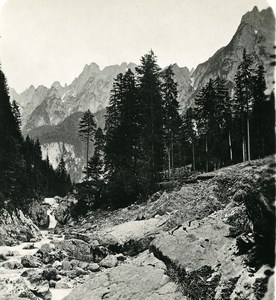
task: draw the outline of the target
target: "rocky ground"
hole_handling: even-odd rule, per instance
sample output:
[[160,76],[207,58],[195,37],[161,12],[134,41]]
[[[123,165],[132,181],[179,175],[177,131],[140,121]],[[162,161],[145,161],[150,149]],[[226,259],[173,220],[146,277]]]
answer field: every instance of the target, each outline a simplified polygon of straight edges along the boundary
[[35,242],[41,237],[37,231],[37,236],[27,239],[22,247],[26,248],[17,255],[14,246],[1,246],[0,299],[64,299],[68,300],[109,299],[170,300],[177,299],[233,299],[237,300],[252,299],[273,299],[274,285],[274,233],[275,211],[274,197],[275,179],[275,166],[274,157],[245,163],[218,170],[209,175],[200,176],[192,183],[183,183],[170,192],[159,192],[152,196],[147,203],[134,205],[114,211],[94,211],[77,224],[65,222],[69,220],[64,202],[59,198],[60,208],[55,211],[60,221],[54,232],[45,233],[41,242]]

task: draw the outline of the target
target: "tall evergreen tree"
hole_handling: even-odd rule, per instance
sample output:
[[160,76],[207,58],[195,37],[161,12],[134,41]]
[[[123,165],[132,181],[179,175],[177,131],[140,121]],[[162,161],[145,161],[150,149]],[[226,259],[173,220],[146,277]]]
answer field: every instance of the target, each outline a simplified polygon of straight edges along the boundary
[[141,58],[141,65],[136,68],[138,76],[138,93],[140,108],[141,144],[141,148],[143,155],[141,168],[143,176],[143,185],[145,188],[145,193],[149,194],[156,190],[159,181],[161,177],[159,173],[163,170],[164,158],[164,109],[161,91],[160,68],[157,63],[156,57],[152,51]]
[[205,169],[208,173],[209,169],[210,160],[211,156],[210,145],[214,145],[213,144],[214,137],[216,133],[215,107],[215,102],[216,94],[214,86],[214,81],[210,79],[206,86],[207,87],[202,88],[200,92],[197,95],[195,101],[196,106],[195,107],[195,114],[197,122],[197,128],[200,138],[203,142],[204,147],[205,151]]
[[265,126],[267,116],[265,110],[265,105],[266,97],[265,92],[266,88],[264,67],[261,65],[259,65],[257,70],[253,76],[252,93],[253,100],[252,111],[252,117],[251,115],[252,123],[251,129],[252,143],[252,158],[259,158],[264,157],[265,153],[265,143],[264,139],[265,135],[265,129],[264,124]]
[[138,137],[140,132],[138,126],[139,112],[138,101],[136,93],[136,85],[134,75],[130,69],[124,74],[119,74],[115,80],[111,91],[110,104],[107,109],[106,124],[105,165],[109,182],[107,188],[112,202],[116,205],[125,205],[130,201],[134,201],[139,195],[138,181],[139,181],[137,170],[138,158],[140,154],[139,141]]
[[94,181],[98,181],[100,180],[102,175],[103,175],[103,168],[104,164],[103,159],[104,146],[105,140],[103,132],[101,128],[99,127],[96,131],[95,136],[94,149],[94,153],[92,157],[90,159],[88,163],[88,169],[86,169],[86,175],[87,179],[93,179]]
[[[184,141],[184,145],[185,149],[187,146],[187,150],[191,149],[191,153],[187,153],[188,161],[185,162],[187,163],[192,163],[192,168],[194,172],[195,170],[196,163],[195,158],[195,143],[196,135],[195,126],[194,113],[192,108],[190,106],[186,112],[183,117],[182,120],[182,125],[181,130]],[[189,158],[191,157],[191,162],[190,162]]]
[[252,85],[253,81],[252,70],[252,57],[246,53],[246,50],[244,50],[243,55],[243,59],[241,63],[238,67],[237,72],[235,76],[235,85],[236,83],[234,102],[234,108],[235,118],[239,121],[242,140],[242,147],[243,161],[249,160],[251,159],[250,134],[250,114],[252,106],[253,97],[252,96]]
[[93,141],[94,136],[96,128],[96,124],[95,123],[93,114],[89,111],[91,110],[87,110],[84,114],[79,123],[79,134],[82,140],[86,145],[86,168],[88,168],[89,152],[90,142]]
[[162,73],[162,80],[161,89],[163,98],[164,114],[164,128],[166,149],[168,154],[168,172],[170,175],[170,169],[172,168],[173,179],[174,177],[174,147],[176,142],[176,138],[179,133],[179,131],[181,124],[181,119],[179,113],[179,104],[177,100],[178,93],[177,90],[177,84],[173,78],[174,74],[172,69],[172,65],[168,66]]

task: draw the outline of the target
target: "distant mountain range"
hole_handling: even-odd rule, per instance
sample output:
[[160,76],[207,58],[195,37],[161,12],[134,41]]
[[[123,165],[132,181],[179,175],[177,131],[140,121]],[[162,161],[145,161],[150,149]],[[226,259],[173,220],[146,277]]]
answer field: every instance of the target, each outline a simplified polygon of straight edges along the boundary
[[[83,112],[89,109],[96,114],[99,126],[103,127],[105,108],[108,104],[110,92],[114,79],[118,73],[123,73],[129,68],[134,72],[136,65],[132,63],[123,63],[119,65],[108,66],[101,70],[97,64],[93,63],[86,65],[80,74],[71,84],[63,86],[57,81],[49,88],[42,86],[36,88],[32,86],[19,95],[14,89],[10,90],[11,98],[17,101],[21,108],[23,133],[40,139],[44,157],[48,154],[50,161],[56,166],[63,152],[67,167],[74,180],[79,180],[81,176],[81,170],[84,164],[83,158],[83,147],[77,135],[78,122]],[[231,90],[234,86],[234,77],[238,66],[241,61],[244,48],[249,53],[255,52],[264,64],[266,71],[267,88],[272,91],[274,78],[274,69],[271,65],[271,56],[274,52],[273,47],[275,43],[275,18],[271,8],[260,11],[255,6],[252,11],[248,12],[242,17],[240,25],[228,45],[220,49],[206,61],[200,64],[193,70],[173,64],[173,70],[175,74],[175,79],[178,83],[179,102],[182,111],[193,105],[195,96],[198,90],[205,85],[209,79],[219,76],[226,79]]]

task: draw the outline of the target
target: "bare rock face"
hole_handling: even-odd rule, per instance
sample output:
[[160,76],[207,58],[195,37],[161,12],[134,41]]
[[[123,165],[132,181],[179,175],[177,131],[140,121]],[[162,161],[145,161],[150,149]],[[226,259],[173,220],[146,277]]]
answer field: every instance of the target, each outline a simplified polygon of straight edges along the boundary
[[104,108],[108,105],[110,93],[112,86],[113,80],[118,73],[124,73],[129,67],[133,72],[136,66],[137,65],[130,63],[123,63],[120,65],[114,65],[105,67],[102,71],[97,64],[91,63],[90,65],[86,65],[83,70],[77,78],[75,78],[71,84],[63,86],[58,82],[54,82],[49,89],[40,86],[36,90],[33,86],[21,94],[17,94],[15,90],[11,89],[12,98],[16,100],[22,108],[23,116],[23,125],[26,131],[45,125],[56,125],[61,122],[70,115],[75,112],[83,112],[89,109],[91,112],[95,112]]
[[123,264],[115,268],[108,269],[104,272],[98,273],[90,278],[81,286],[73,290],[73,292],[63,299],[70,300],[81,299],[86,300],[94,299],[94,300],[107,298],[112,300],[119,299],[129,299],[138,300],[142,299],[163,300],[169,299],[174,300],[187,299],[178,292],[176,284],[172,282],[166,274],[166,266],[147,251],[148,252],[143,253],[136,259],[126,264]]
[[210,58],[205,62],[198,65],[192,75],[195,90],[203,87],[208,82],[211,77],[213,79],[219,76],[226,79],[230,88],[234,87],[234,78],[237,68],[241,61],[244,48],[249,53],[255,52],[264,64],[266,71],[267,84],[270,90],[272,89],[273,73],[273,68],[270,64],[271,60],[270,56],[273,52],[273,47],[275,40],[275,18],[272,9],[270,8],[260,11],[255,6],[252,11],[247,13],[242,17],[241,22],[236,32],[228,45],[220,49]]
[[27,217],[19,210],[14,211],[11,213],[4,209],[0,210],[0,245],[13,245],[18,243],[19,241],[24,242],[30,241],[32,239],[37,240],[42,237],[40,231],[37,226],[33,223],[31,219]]

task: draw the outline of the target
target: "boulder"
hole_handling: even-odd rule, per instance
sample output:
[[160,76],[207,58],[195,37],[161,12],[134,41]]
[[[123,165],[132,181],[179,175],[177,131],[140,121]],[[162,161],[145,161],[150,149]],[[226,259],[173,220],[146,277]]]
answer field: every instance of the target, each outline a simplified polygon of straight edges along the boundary
[[[73,288],[73,284],[70,279],[66,278],[62,278],[62,279],[56,282],[56,284],[55,288],[58,289],[69,289]],[[74,298],[77,299],[81,299],[79,298]]]
[[8,260],[10,261],[5,262],[2,266],[7,269],[22,269],[23,267],[21,263],[17,261],[13,260]]
[[35,249],[35,248],[34,244],[28,244],[24,246],[23,249],[26,250],[30,250]]
[[41,266],[41,264],[38,259],[37,257],[30,255],[26,255],[21,258],[21,265],[22,263],[23,267],[30,268],[36,268]]
[[99,265],[106,268],[112,268],[117,266],[118,264],[118,260],[116,256],[114,255],[109,255],[104,258],[104,259],[100,261]]
[[0,254],[0,261],[6,261],[7,259],[5,254],[1,253]]
[[89,274],[88,273],[88,271],[86,271],[83,269],[79,267],[77,267],[75,268],[76,276],[85,275]]
[[51,279],[49,282],[50,289],[51,288],[55,288],[56,286],[56,281]]
[[87,269],[93,272],[96,272],[100,270],[100,266],[96,263],[92,263],[88,265]]
[[41,270],[34,269],[31,269],[24,271],[21,275],[24,279],[27,286],[35,295],[42,298],[46,300],[51,300],[51,293],[49,289],[49,282],[43,276],[43,271]]
[[62,267],[63,265],[61,264],[63,263],[57,260],[53,263],[52,267],[53,265],[53,268],[55,268],[59,270],[63,268]]
[[[130,263],[123,264],[115,268],[108,269],[104,272],[97,273],[93,277],[86,280],[83,285],[77,287],[63,300],[74,300],[78,299],[87,300],[94,299],[92,300],[111,299],[109,300],[124,299],[139,300],[143,299],[160,300],[182,300],[187,299],[177,291],[177,287],[175,283],[171,281],[167,275],[165,270],[155,266],[147,264],[145,260],[149,257],[152,257],[151,261],[152,263],[153,256],[147,252],[143,258],[138,261],[134,260]],[[158,260],[155,258],[156,266],[158,266]]]
[[58,273],[56,269],[52,267],[53,268],[48,268],[43,270],[42,274],[43,278],[44,278],[49,281],[52,280],[56,280],[57,273]]
[[74,258],[83,261],[92,261],[92,256],[90,250],[90,245],[82,240],[72,239],[70,240],[54,241],[54,245],[59,249],[64,251],[72,258]]
[[0,299],[7,300],[19,299],[30,300],[39,300],[39,299],[27,286],[25,280],[21,277],[17,278],[17,277],[12,276],[8,279],[1,276],[0,281],[0,289],[1,293],[0,294]]
[[42,244],[40,250],[40,252],[44,253],[48,253],[47,254],[53,251],[54,249],[55,251],[55,245],[50,243],[44,243],[46,244]]
[[62,269],[66,271],[69,270],[71,270],[72,266],[70,262],[66,259],[62,262]]

